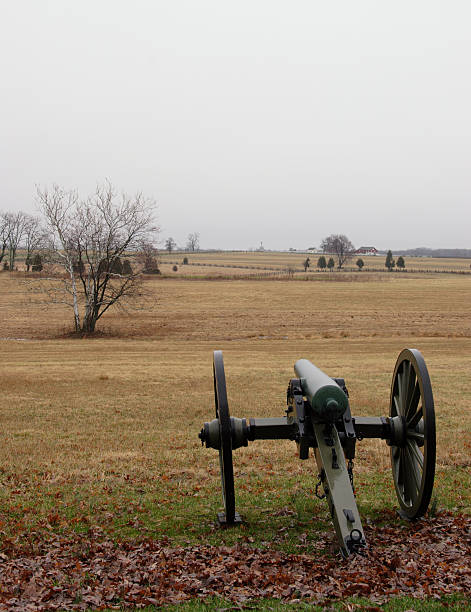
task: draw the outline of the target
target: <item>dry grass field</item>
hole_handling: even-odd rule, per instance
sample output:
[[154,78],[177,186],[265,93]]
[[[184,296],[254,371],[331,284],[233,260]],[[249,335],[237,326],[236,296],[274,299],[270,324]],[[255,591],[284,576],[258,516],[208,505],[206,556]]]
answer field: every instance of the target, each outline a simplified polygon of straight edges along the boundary
[[[198,252],[194,253],[178,252],[169,254],[165,252],[160,253],[161,268],[163,273],[179,276],[184,275],[230,275],[254,273],[258,271],[267,273],[292,271],[296,274],[304,273],[303,263],[308,256],[310,260],[309,276],[321,274],[316,266],[321,253],[285,252],[266,252]],[[406,269],[410,272],[416,273],[433,272],[447,272],[471,274],[471,259],[418,257],[405,257]],[[369,256],[357,255],[350,259],[344,266],[345,271],[351,271],[358,273],[356,262],[358,258],[362,258],[365,264],[362,273],[385,271],[385,255]],[[184,257],[188,258],[189,266],[180,265]],[[176,263],[179,269],[176,273],[172,269]]]
[[[184,281],[157,278],[146,281],[147,294],[140,310],[113,311],[100,323],[105,335],[90,339],[63,338],[70,323],[70,311],[63,306],[41,304],[38,295],[30,296],[18,280],[2,273],[0,300],[3,369],[1,419],[4,440],[0,448],[0,466],[15,473],[46,472],[53,478],[77,473],[90,478],[124,470],[147,472],[150,478],[165,471],[205,474],[210,456],[198,448],[196,433],[202,421],[213,417],[211,363],[213,349],[224,349],[232,412],[241,416],[282,414],[285,388],[296,359],[304,355],[332,375],[345,376],[351,393],[353,411],[365,414],[387,414],[390,379],[397,354],[405,345],[419,348],[426,357],[436,394],[440,465],[470,467],[471,393],[468,385],[471,362],[471,279],[459,276],[385,276],[376,281],[333,283],[313,283],[298,281]],[[386,452],[363,452],[365,465],[388,465]],[[255,447],[240,455],[255,456]],[[280,462],[280,473],[289,466]]]
[[[0,425],[0,537],[28,542],[28,532],[86,530],[97,524],[114,538],[169,536],[178,542],[209,540],[230,543],[249,536],[257,543],[266,542],[289,549],[305,526],[289,530],[290,515],[275,514],[278,508],[294,508],[309,521],[309,545],[315,549],[316,536],[331,529],[326,507],[313,496],[316,473],[313,461],[299,462],[292,442],[259,442],[235,452],[236,493],[239,509],[250,525],[240,532],[214,532],[213,520],[219,506],[218,453],[202,448],[196,436],[204,421],[213,419],[212,350],[223,349],[231,413],[240,417],[282,415],[287,384],[297,358],[306,357],[333,376],[344,376],[349,388],[353,413],[378,416],[388,414],[390,380],[398,353],[405,347],[417,347],[425,356],[435,393],[438,439],[438,469],[435,492],[438,508],[471,514],[471,277],[458,275],[366,274],[354,282],[311,282],[296,280],[193,280],[154,278],[145,281],[145,295],[139,309],[111,312],[99,323],[103,333],[94,338],[74,339],[66,336],[72,314],[63,306],[41,304],[41,296],[29,293],[22,279],[3,272],[0,276],[0,343],[2,354]],[[379,441],[359,442],[356,469],[360,513],[373,519],[396,506],[387,446]]]

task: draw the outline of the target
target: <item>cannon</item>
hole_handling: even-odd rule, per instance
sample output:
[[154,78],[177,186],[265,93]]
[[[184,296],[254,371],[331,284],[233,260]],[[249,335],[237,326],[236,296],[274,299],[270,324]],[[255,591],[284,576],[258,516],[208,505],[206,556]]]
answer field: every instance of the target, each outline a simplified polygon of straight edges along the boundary
[[[331,378],[306,359],[301,359],[294,364],[295,377],[289,381],[287,392],[287,407],[285,416],[277,418],[238,418],[230,416],[227,395],[223,356],[221,351],[214,351],[213,372],[216,419],[203,424],[199,437],[204,446],[217,450],[219,455],[224,511],[218,514],[218,523],[227,526],[238,525],[242,520],[235,506],[233,451],[255,440],[275,440],[286,439],[296,442],[300,460],[307,460],[313,453],[317,466],[319,481],[316,487],[316,495],[327,500],[341,552],[345,557],[360,552],[367,545],[355,497],[353,467],[357,441],[367,438],[382,438],[390,448],[393,481],[399,505],[398,513],[402,518],[412,521],[422,517],[426,512],[431,499],[435,474],[436,442],[434,403],[430,379],[423,356],[417,349],[405,349],[399,354],[393,373],[388,416],[372,417],[355,417],[351,414],[347,387],[343,378]],[[321,486],[324,493],[318,494]]]

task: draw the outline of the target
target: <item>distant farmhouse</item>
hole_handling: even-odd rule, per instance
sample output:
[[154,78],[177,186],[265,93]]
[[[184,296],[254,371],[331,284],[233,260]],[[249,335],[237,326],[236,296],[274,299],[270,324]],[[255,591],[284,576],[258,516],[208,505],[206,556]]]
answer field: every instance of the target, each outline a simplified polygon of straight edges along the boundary
[[356,254],[369,255],[377,255],[378,251],[375,247],[371,246],[363,246],[361,247],[355,251]]

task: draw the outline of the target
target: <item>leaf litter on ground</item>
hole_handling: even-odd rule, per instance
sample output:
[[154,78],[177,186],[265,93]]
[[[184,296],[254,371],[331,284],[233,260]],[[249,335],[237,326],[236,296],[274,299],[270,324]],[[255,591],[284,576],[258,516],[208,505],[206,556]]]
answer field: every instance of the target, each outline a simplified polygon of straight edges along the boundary
[[459,593],[468,596],[471,592],[471,516],[443,513],[411,524],[399,523],[394,526],[367,526],[365,530],[369,544],[363,552],[346,560],[329,554],[289,554],[270,547],[262,549],[246,543],[229,546],[174,546],[169,539],[116,542],[107,537],[101,529],[95,527],[87,534],[52,535],[30,534],[29,547],[19,540],[5,540],[0,559],[0,610],[69,610],[137,608],[152,605],[177,604],[190,599],[220,597],[232,602],[235,607],[246,605],[256,598],[275,598],[289,602],[306,601],[324,604],[354,596],[368,598],[374,605],[402,595],[424,599]]

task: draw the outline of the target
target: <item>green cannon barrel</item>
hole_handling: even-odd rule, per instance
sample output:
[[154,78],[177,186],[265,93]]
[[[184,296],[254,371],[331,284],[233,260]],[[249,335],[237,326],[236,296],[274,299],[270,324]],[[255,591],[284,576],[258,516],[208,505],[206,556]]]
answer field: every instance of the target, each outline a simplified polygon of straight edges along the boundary
[[309,360],[301,359],[295,363],[294,369],[297,376],[301,381],[301,385],[303,393],[310,402],[314,415],[319,421],[332,423],[341,418],[348,406],[348,400],[345,394],[335,381],[315,366]]

